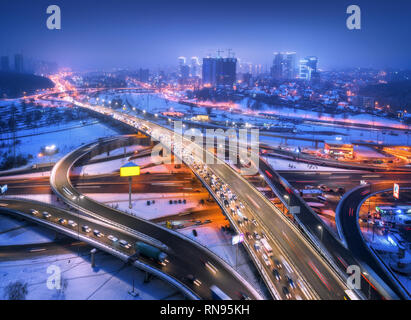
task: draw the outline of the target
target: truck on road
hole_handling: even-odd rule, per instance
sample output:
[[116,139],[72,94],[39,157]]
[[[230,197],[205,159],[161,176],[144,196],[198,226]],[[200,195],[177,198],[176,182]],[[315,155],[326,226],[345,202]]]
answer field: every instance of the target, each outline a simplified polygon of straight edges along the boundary
[[151,259],[165,266],[168,261],[167,260],[167,254],[159,249],[153,246],[143,242],[140,241],[136,242],[135,247],[139,254],[143,256]]

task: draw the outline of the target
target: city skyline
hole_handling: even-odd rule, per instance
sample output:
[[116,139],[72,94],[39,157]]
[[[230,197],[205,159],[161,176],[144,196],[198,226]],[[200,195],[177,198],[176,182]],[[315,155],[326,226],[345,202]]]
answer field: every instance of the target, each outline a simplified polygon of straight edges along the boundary
[[348,30],[346,24],[348,3],[344,1],[318,1],[308,4],[302,1],[278,2],[258,1],[252,4],[227,2],[219,4],[209,1],[207,5],[182,1],[170,3],[160,0],[151,3],[137,4],[130,1],[122,1],[120,5],[112,1],[100,1],[97,7],[93,1],[55,2],[61,7],[62,21],[62,30],[47,30],[46,25],[48,1],[41,0],[34,4],[26,1],[12,2],[8,1],[2,4],[0,37],[2,41],[1,55],[19,53],[50,61],[56,61],[61,66],[79,69],[148,67],[153,69],[176,65],[175,58],[182,55],[204,57],[220,49],[232,48],[236,56],[252,63],[271,66],[274,51],[296,51],[300,58],[313,55],[321,58],[321,67],[327,69],[348,67],[397,68],[411,68],[411,62],[407,57],[411,44],[405,40],[411,23],[406,14],[410,4],[400,0],[393,5],[363,0],[357,1],[362,13],[362,30]]
[[[160,300],[148,308],[153,315],[188,317],[268,316],[263,307],[251,307],[252,300],[306,300],[411,300],[411,82],[410,1],[328,0],[191,1],[83,0],[3,0],[0,6],[0,258],[0,300],[131,300],[146,307],[146,300]],[[209,300],[242,300],[235,304],[214,303]],[[189,300],[204,300],[204,311],[199,302],[191,306]]]

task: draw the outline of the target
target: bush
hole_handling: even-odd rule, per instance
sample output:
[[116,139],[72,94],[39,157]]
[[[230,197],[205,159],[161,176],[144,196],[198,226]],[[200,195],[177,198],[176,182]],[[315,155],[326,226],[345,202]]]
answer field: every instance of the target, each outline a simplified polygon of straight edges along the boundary
[[13,283],[10,283],[5,287],[4,292],[4,298],[8,300],[25,300],[26,296],[28,293],[28,287],[27,283],[23,283],[19,281],[17,281]]

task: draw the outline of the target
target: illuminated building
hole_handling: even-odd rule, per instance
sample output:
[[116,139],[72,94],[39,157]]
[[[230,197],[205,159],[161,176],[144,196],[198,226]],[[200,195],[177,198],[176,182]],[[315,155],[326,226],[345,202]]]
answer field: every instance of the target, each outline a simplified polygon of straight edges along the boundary
[[274,55],[273,64],[271,68],[271,74],[272,78],[277,80],[290,79],[294,79],[296,75],[296,52],[275,52]]
[[222,85],[227,86],[231,86],[235,83],[236,79],[236,70],[237,58],[222,58],[220,57],[216,58],[212,58],[208,57],[203,59],[202,76],[202,81],[204,85],[214,86],[218,86]]

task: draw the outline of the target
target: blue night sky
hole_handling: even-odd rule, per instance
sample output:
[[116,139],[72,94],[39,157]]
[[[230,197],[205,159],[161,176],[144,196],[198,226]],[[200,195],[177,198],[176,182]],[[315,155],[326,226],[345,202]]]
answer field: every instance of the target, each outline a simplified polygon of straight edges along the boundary
[[[176,65],[178,56],[204,56],[217,50],[232,48],[236,55],[246,61],[271,65],[273,51],[294,50],[299,56],[314,55],[319,56],[321,68],[344,67],[349,66],[411,68],[410,54],[411,50],[411,0],[355,0],[351,1],[339,0],[236,1],[228,0],[193,1],[149,0],[110,0],[1,0],[0,19],[0,55],[20,52],[27,56],[58,62],[60,66],[91,69],[95,68],[132,67],[146,66],[152,68]],[[53,4],[60,5],[62,13],[62,30],[49,31],[46,27],[46,7]],[[362,29],[351,31],[346,28],[346,7],[351,4],[360,5],[362,12]]]

